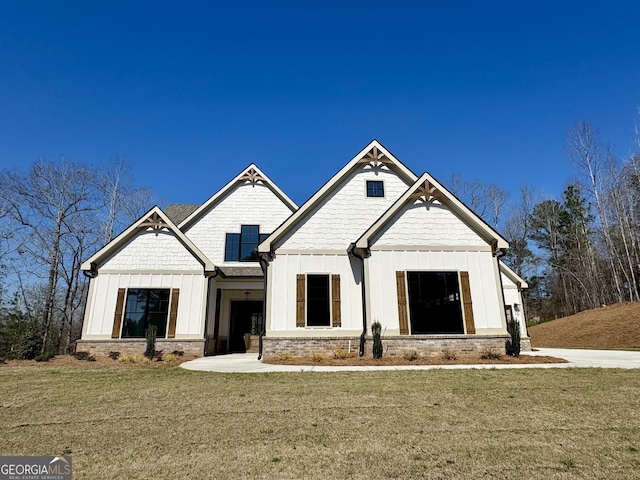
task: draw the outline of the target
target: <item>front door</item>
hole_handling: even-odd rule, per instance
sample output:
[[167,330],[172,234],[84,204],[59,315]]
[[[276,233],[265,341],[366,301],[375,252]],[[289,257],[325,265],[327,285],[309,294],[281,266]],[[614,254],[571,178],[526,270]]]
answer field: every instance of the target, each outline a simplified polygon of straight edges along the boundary
[[249,346],[251,336],[258,336],[262,331],[262,319],[263,301],[231,301],[230,310],[229,352],[246,352]]

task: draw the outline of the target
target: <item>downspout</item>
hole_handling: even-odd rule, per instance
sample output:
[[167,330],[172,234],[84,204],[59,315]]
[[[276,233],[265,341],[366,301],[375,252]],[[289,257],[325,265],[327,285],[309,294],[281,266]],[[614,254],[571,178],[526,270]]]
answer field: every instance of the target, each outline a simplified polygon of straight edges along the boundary
[[361,290],[362,298],[362,302],[363,330],[360,337],[359,354],[360,357],[364,356],[364,351],[367,329],[367,320],[366,297],[365,270],[364,264],[365,260],[363,256],[356,253],[355,248],[355,243],[351,243],[347,251],[349,255],[353,255],[355,257],[360,259],[362,264]]
[[506,249],[498,249],[495,254],[497,265],[498,271],[498,275],[500,282],[500,292],[502,300],[503,312],[506,312],[506,304],[504,294],[504,287],[502,279],[502,274],[500,270],[500,259],[506,255]]
[[267,323],[266,314],[267,295],[268,277],[267,272],[269,263],[262,254],[258,254],[258,259],[261,268],[263,272],[264,279],[263,294],[262,330],[259,336],[259,351],[258,360],[262,360],[263,350],[263,338],[266,333],[266,321]]

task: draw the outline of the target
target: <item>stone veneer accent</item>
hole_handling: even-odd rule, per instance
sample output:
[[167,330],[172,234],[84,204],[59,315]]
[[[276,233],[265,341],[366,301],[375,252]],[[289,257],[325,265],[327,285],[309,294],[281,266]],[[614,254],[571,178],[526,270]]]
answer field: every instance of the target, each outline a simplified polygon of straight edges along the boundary
[[[115,339],[113,340],[78,340],[76,346],[76,352],[87,351],[92,354],[107,355],[112,351],[117,351],[123,354],[144,354],[146,347],[146,339]],[[165,353],[169,353],[175,350],[182,351],[188,355],[203,356],[205,339],[156,339],[156,350],[161,350]]]
[[[479,355],[488,349],[505,355],[505,341],[510,337],[506,335],[494,335],[490,336],[470,335],[440,335],[418,336],[383,336],[382,341],[385,356],[400,356],[405,353],[415,351],[421,356],[440,356],[446,351],[452,351],[461,354]],[[332,355],[336,349],[349,350],[349,341],[351,341],[350,350],[358,353],[360,337],[264,337],[263,339],[263,356],[268,357],[284,354],[295,356],[309,356],[313,354]],[[368,335],[365,346],[365,354],[371,354],[373,339]]]
[[532,351],[530,337],[524,337],[522,338],[521,339],[521,351]]

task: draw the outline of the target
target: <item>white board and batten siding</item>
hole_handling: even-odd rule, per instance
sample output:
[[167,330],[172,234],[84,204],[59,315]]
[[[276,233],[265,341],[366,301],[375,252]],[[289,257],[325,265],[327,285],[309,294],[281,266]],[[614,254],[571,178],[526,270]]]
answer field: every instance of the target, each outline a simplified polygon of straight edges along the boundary
[[396,277],[396,271],[468,271],[476,334],[487,334],[504,333],[504,329],[499,280],[497,276],[497,263],[489,245],[465,223],[439,202],[427,203],[416,201],[405,206],[371,241],[371,255],[368,259],[368,297],[371,310],[368,314],[372,321],[377,319],[390,334],[399,334]]
[[290,215],[291,211],[280,198],[276,196],[270,188],[260,183],[240,184],[230,192],[184,232],[189,238],[214,264],[219,265],[224,262],[226,233],[240,233],[242,225],[260,225],[260,233],[270,233],[274,230]]
[[203,321],[205,305],[206,283],[203,267],[173,234],[164,231],[156,232],[144,231],[137,235],[101,265],[98,269],[98,275],[91,279],[83,339],[111,339],[112,330],[119,288],[155,288],[180,289],[180,298],[176,323],[176,338],[189,339],[193,338],[198,339],[203,337],[204,329]]
[[[268,327],[269,335],[278,336],[310,336],[359,335],[362,329],[362,299],[360,287],[361,277],[361,265],[359,260],[350,259],[347,254],[276,254],[276,259],[269,267],[269,283],[279,286],[270,290],[272,294],[269,301],[267,318],[271,318]],[[296,327],[296,279],[298,274],[315,274],[340,275],[341,327],[308,327],[302,328]]]
[[[346,176],[322,202],[312,210],[302,222],[278,244],[277,248],[285,250],[316,250],[339,249],[345,252],[349,245],[353,242],[405,192],[408,186],[396,173],[386,167],[374,168],[367,167],[356,170]],[[384,197],[367,197],[366,180],[383,181],[384,187]]]

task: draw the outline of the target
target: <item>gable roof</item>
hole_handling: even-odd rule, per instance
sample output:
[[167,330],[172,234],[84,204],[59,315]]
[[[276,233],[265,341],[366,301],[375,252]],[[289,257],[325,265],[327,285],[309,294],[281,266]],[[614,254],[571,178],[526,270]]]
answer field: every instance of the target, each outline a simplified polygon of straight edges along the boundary
[[343,179],[362,164],[385,165],[396,173],[406,183],[410,185],[417,179],[416,175],[385,148],[381,143],[374,139],[366,146],[318,190],[296,211],[287,219],[266,239],[258,247],[258,252],[271,252],[272,245],[303,219],[309,212],[332,192]]
[[128,242],[132,238],[142,231],[150,229],[157,230],[170,230],[180,242],[204,267],[204,272],[211,272],[215,270],[215,266],[179,229],[160,208],[156,205],[141,217],[128,228],[97,252],[81,265],[81,270],[97,272],[98,265],[114,253]]
[[230,192],[239,185],[249,183],[255,184],[259,182],[267,187],[293,212],[297,210],[298,206],[271,180],[253,163],[252,163],[227,184],[185,218],[184,220],[179,223],[178,227],[182,230],[191,226],[203,215],[223,199]]
[[519,291],[524,288],[528,288],[527,282],[518,275],[504,263],[500,260],[499,265],[501,273],[505,274],[518,288]]
[[425,172],[415,182],[388,210],[371,225],[355,243],[355,248],[362,249],[368,249],[372,238],[408,203],[421,199],[426,202],[436,199],[446,206],[456,215],[493,247],[494,252],[499,249],[509,248],[508,242],[498,233],[468,207],[438,182],[429,174]]
[[200,205],[198,204],[171,204],[164,208],[165,214],[171,219],[173,223],[177,225],[179,224],[196,210]]

